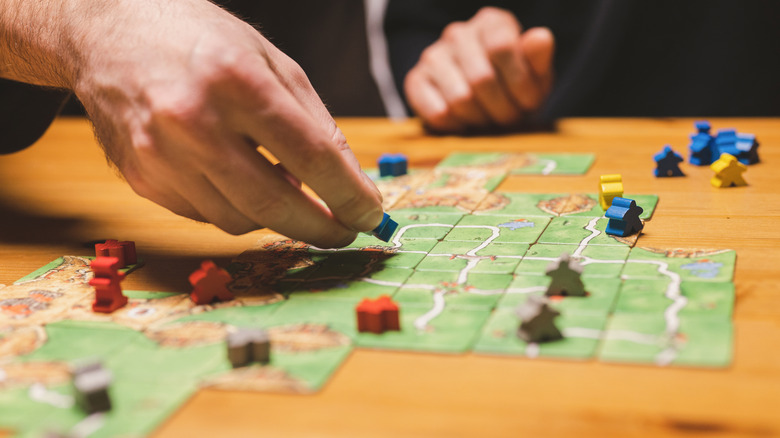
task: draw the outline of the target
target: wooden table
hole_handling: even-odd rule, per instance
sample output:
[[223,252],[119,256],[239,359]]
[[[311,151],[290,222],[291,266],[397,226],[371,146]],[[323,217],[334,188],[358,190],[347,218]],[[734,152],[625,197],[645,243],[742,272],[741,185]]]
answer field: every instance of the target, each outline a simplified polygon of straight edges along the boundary
[[[669,143],[678,151],[686,150],[692,119],[574,119],[561,121],[557,132],[476,138],[426,137],[415,122],[394,123],[380,119],[344,119],[339,123],[363,165],[371,167],[381,152],[406,152],[413,166],[431,166],[454,150],[596,152],[596,163],[586,176],[547,177],[519,176],[507,180],[501,189],[534,192],[596,192],[598,174],[622,173],[628,192],[659,194],[660,203],[640,242],[644,245],[736,249],[735,361],[730,369],[712,370],[538,360],[468,355],[459,356],[356,350],[319,394],[304,396],[211,391],[201,391],[157,431],[157,436],[412,437],[626,436],[631,435],[664,436],[780,436],[780,230],[780,172],[774,164],[780,162],[780,119],[711,119],[714,129],[730,127],[759,136],[763,162],[747,171],[748,188],[712,189],[708,167],[685,166],[686,178],[653,178],[653,154]],[[88,242],[107,238],[134,239],[148,264],[125,281],[126,289],[187,290],[187,275],[200,260],[209,257],[222,264],[256,242],[257,234],[232,237],[209,226],[183,219],[135,195],[106,165],[86,120],[60,118],[34,148],[0,159],[0,283],[8,284],[62,254],[88,254]]]

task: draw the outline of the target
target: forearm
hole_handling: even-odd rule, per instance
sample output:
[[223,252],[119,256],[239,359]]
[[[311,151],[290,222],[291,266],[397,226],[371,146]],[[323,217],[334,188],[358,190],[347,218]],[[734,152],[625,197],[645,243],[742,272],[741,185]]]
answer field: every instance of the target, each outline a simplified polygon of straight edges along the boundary
[[72,89],[76,67],[73,61],[73,39],[70,33],[69,16],[80,7],[81,0],[71,1],[60,1],[0,0],[0,56],[0,77],[38,85]]

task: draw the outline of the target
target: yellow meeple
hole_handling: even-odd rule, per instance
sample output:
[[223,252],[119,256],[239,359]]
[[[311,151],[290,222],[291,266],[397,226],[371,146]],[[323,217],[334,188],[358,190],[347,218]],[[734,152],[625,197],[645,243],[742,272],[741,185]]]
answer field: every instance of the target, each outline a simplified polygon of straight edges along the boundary
[[623,193],[623,187],[622,176],[619,174],[600,175],[599,198],[599,202],[602,209],[606,211],[611,205],[613,197],[622,197]]

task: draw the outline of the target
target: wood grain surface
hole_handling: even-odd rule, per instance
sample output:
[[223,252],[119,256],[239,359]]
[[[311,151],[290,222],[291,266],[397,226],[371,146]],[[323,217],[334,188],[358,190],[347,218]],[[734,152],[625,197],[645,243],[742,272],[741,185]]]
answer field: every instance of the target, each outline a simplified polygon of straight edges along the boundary
[[[674,368],[465,355],[460,356],[355,350],[320,393],[304,396],[202,390],[156,432],[156,437],[203,436],[354,437],[689,436],[780,436],[780,167],[780,119],[710,119],[714,130],[729,127],[758,135],[762,163],[750,167],[745,176],[749,187],[718,189],[709,186],[710,168],[685,165],[686,178],[654,178],[652,156],[668,143],[678,152],[687,152],[688,136],[693,130],[693,119],[570,119],[561,121],[554,132],[485,137],[436,137],[425,135],[415,120],[397,123],[381,119],[342,119],[338,122],[362,164],[369,168],[383,151],[407,153],[412,167],[432,166],[451,151],[596,152],[595,164],[585,176],[511,176],[500,189],[534,192],[596,192],[599,174],[622,173],[627,192],[660,195],[659,205],[640,242],[645,246],[736,249],[735,359],[731,368],[719,370]],[[63,254],[90,254],[90,242],[110,238],[134,240],[147,265],[123,282],[125,288],[168,291],[188,290],[187,276],[204,257],[223,264],[255,242],[259,232],[237,237],[177,216],[139,197],[108,167],[86,120],[60,118],[36,145],[19,153],[0,157],[0,284],[8,284]]]

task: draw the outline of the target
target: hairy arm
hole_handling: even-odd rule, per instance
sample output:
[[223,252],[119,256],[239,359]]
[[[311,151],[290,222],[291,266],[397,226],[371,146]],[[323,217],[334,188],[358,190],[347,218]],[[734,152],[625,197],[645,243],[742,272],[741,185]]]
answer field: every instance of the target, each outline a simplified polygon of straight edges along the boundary
[[[205,0],[80,0],[48,1],[0,0],[3,77],[41,85],[72,89],[85,106],[107,154],[137,193],[183,216],[212,223],[235,235],[266,226],[286,235],[322,246],[348,245],[358,231],[369,231],[382,221],[381,195],[361,170],[344,137],[311,86],[304,72],[252,27]],[[285,167],[273,166],[255,149],[261,144],[281,160]],[[308,196],[293,181],[304,181],[326,202],[327,208]]]

